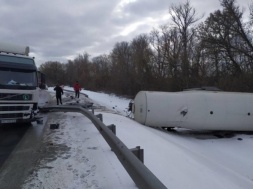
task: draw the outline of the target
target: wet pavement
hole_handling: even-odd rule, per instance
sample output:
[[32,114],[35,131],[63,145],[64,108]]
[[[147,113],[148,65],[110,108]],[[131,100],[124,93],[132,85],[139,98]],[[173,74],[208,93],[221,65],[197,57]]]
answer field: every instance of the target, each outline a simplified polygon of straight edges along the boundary
[[5,125],[0,127],[0,168],[5,161],[16,146],[22,138],[31,125],[32,124],[21,125],[15,124],[8,124],[10,125]]
[[6,188],[4,189],[11,188],[19,188],[25,177],[30,174],[30,172],[33,168],[38,158],[39,152],[39,148],[41,144],[46,121],[47,121],[47,117],[45,114],[43,117],[43,124],[32,123],[31,125],[7,125],[0,128],[0,184],[1,182],[0,188]]

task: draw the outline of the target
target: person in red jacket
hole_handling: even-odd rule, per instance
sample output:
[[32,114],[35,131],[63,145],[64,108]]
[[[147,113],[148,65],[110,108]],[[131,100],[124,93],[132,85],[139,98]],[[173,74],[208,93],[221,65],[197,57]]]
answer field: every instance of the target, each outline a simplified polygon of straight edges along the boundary
[[75,94],[75,98],[79,98],[80,90],[81,92],[81,87],[78,81],[76,81],[76,84],[75,82],[73,89],[74,87]]

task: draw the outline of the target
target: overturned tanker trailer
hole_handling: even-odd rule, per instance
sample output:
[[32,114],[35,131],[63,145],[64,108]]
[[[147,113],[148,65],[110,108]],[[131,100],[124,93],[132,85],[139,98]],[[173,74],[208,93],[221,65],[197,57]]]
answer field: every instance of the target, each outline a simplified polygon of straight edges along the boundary
[[140,91],[136,96],[134,100],[133,111],[135,120],[140,123],[148,126],[159,127],[179,127],[197,130],[221,130],[244,131],[253,131],[253,94],[251,93],[230,92],[216,91],[190,90],[189,91],[175,92]]

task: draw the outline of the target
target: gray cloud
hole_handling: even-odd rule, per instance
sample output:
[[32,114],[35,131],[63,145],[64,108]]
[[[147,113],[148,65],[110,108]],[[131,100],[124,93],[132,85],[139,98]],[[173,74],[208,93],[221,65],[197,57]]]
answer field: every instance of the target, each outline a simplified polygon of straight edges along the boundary
[[[169,6],[173,1],[163,0],[158,1],[142,0],[138,0],[140,1],[135,1],[135,2],[130,4],[125,7],[125,11],[130,13],[132,15],[137,15],[141,17],[147,15],[155,15],[161,11],[161,10],[165,10],[168,11],[169,7]],[[179,2],[177,1],[175,1],[175,2]]]
[[[163,18],[168,12],[169,6],[173,3],[175,4],[186,1],[166,0],[99,0],[94,1],[88,0],[11,0],[1,0],[0,13],[0,20],[1,24],[0,33],[0,41],[21,44],[30,46],[32,56],[35,56],[38,66],[47,61],[54,61],[67,62],[67,60],[75,57],[79,54],[86,52],[93,56],[101,55],[110,52],[116,42],[125,41],[130,41],[139,34],[145,33],[149,33],[153,27],[157,27],[162,24],[168,23],[170,21]],[[191,4],[195,7],[198,12],[204,12],[208,13],[219,8],[219,0],[212,1],[206,0],[192,0]],[[242,0],[238,3],[246,8],[252,0]]]

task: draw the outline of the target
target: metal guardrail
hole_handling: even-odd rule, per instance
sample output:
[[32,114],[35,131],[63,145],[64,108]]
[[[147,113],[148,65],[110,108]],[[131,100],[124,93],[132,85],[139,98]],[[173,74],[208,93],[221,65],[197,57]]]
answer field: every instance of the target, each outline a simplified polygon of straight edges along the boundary
[[62,112],[60,111],[67,112],[65,111],[72,112],[77,112],[81,113],[90,119],[107,142],[122,164],[130,176],[137,186],[138,188],[143,189],[167,189],[167,188],[149,169],[136,157],[118,137],[102,122],[91,112],[88,110],[79,106],[52,106],[48,107],[44,107],[40,110],[45,111],[53,111]]

